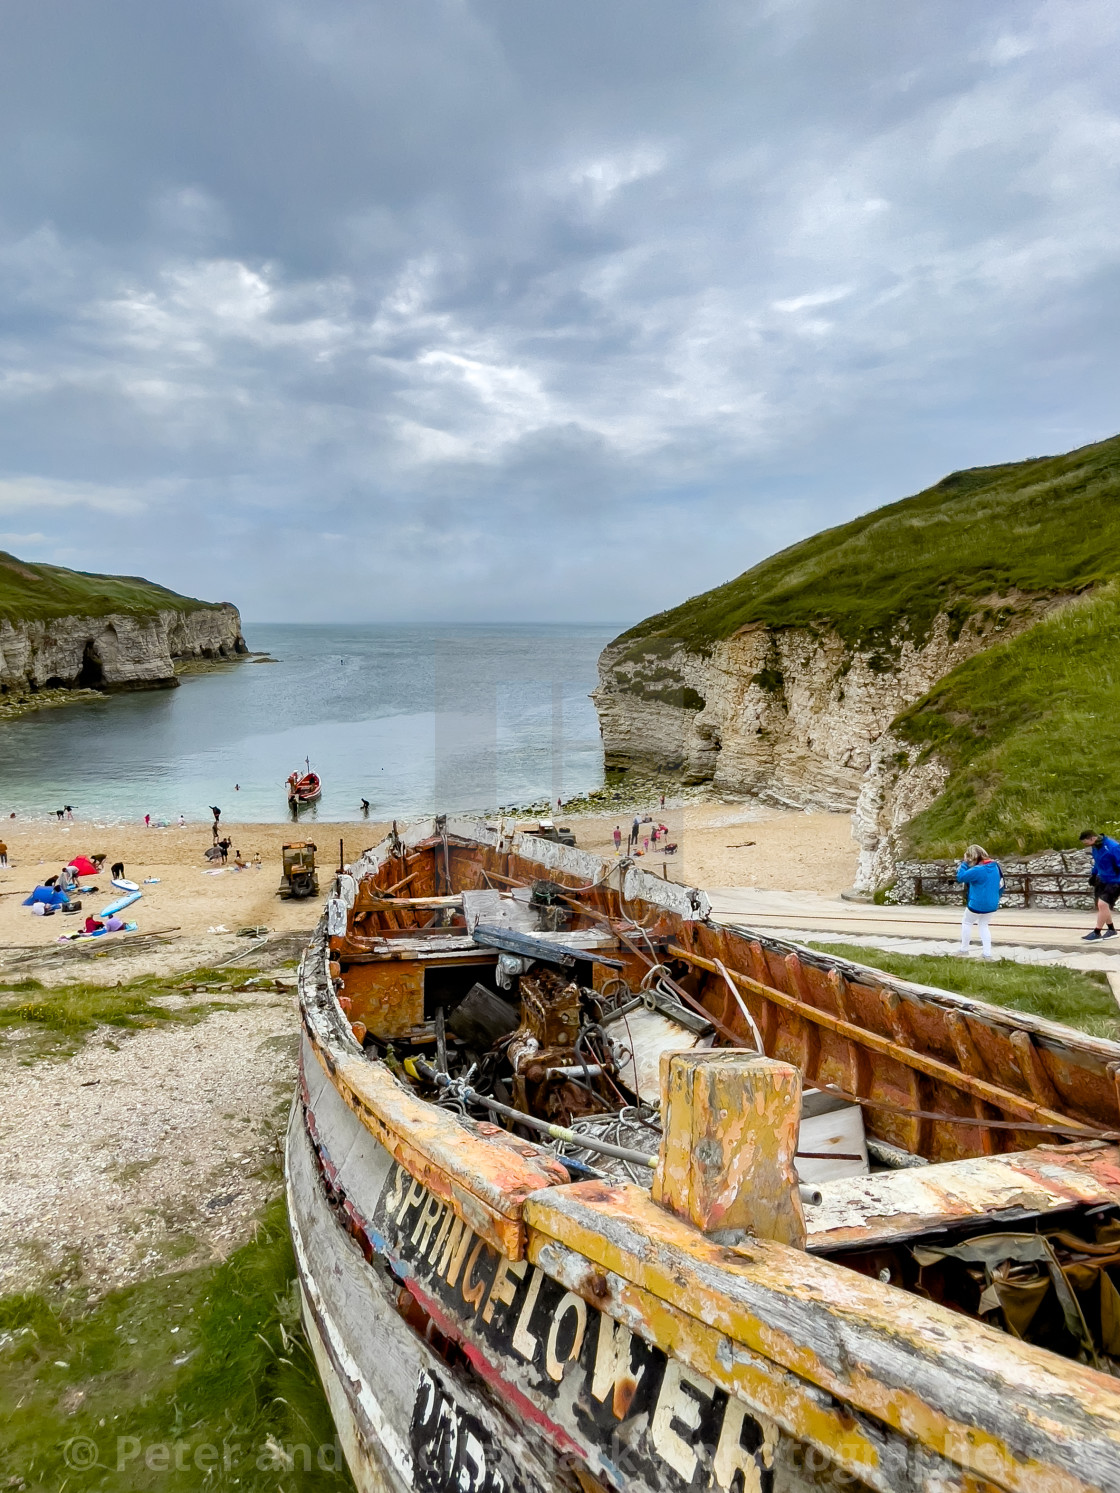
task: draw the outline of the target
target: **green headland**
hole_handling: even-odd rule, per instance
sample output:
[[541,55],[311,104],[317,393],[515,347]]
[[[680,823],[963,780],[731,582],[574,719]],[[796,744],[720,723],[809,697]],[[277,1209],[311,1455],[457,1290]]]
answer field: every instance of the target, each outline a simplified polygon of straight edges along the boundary
[[748,624],[832,630],[886,672],[904,641],[922,642],[940,612],[959,630],[972,615],[1009,616],[1049,597],[1068,603],[1020,635],[989,648],[944,678],[894,723],[913,760],[933,750],[949,765],[947,789],[905,832],[909,852],[924,857],[949,856],[974,840],[998,854],[1025,853],[1074,844],[1081,827],[1120,828],[1120,777],[1109,766],[1120,707],[1120,436],[1069,453],[953,473],[929,489],[793,545],[723,585],[644,621],[618,639],[639,657],[681,644],[701,655]]
[[139,577],[105,575],[75,571],[48,564],[23,562],[7,552],[0,551],[0,620],[15,622],[45,620],[66,616],[103,616],[111,613],[143,615],[170,610],[186,611],[205,608],[213,604],[182,595]]

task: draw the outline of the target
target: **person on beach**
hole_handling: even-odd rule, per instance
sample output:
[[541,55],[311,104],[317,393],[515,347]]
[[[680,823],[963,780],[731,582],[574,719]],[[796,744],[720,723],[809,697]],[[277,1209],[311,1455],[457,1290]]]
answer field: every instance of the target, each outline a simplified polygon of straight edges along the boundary
[[217,842],[217,847],[221,853],[221,860],[223,865],[227,862],[229,850],[232,844],[231,838],[223,838]]
[[1084,935],[1084,941],[1095,941],[1116,936],[1113,913],[1117,898],[1120,894],[1120,842],[1095,830],[1084,830],[1080,836],[1080,842],[1092,850],[1092,870],[1088,879],[1094,891],[1097,912],[1095,929]]
[[146,829],[151,827],[151,818],[150,814],[145,814],[144,819],[144,823]]
[[663,792],[660,796],[660,808],[664,809],[665,805],[666,797]]
[[622,836],[620,826],[616,825],[613,832],[613,838],[616,854],[620,854]]
[[631,828],[629,846],[630,849],[636,849],[640,836],[640,818],[635,814]]
[[973,844],[967,848],[955,879],[967,887],[966,906],[962,918],[961,945],[957,955],[968,956],[973,923],[979,927],[982,955],[985,960],[992,960],[989,920],[991,913],[998,909],[1003,885],[1003,875],[998,863],[991,859],[983,847]]
[[212,805],[210,808],[213,818],[212,832],[213,836],[213,842],[217,845],[219,838],[219,828],[221,812],[220,808]]
[[4,841],[0,840],[0,868],[7,868],[8,864],[8,857],[7,846]]

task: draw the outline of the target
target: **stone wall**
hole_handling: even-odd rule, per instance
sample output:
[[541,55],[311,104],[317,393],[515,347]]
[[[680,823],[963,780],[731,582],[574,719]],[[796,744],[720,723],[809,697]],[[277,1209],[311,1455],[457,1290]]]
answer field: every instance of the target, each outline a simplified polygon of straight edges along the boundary
[[[1096,904],[1087,880],[1093,860],[1088,849],[1048,852],[1029,857],[998,857],[1007,882],[1000,906],[1091,909]],[[891,902],[908,903],[928,901],[943,905],[963,905],[964,888],[954,881],[959,861],[904,861],[894,864],[896,880],[890,895]]]
[[169,609],[142,615],[120,613],[96,617],[75,616],[23,622],[0,621],[0,692],[22,695],[46,688],[89,687],[106,690],[167,687],[176,684],[175,665],[177,660],[233,657],[247,652],[237,608],[228,603],[182,611]]

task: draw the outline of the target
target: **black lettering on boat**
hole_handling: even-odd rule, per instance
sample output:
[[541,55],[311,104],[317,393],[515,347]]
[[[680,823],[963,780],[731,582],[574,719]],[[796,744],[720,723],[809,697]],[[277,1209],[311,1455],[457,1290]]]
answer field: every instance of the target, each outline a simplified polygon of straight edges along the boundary
[[432,1374],[420,1370],[410,1427],[414,1488],[421,1493],[516,1493],[518,1485],[501,1464],[505,1459],[479,1419],[465,1411]]
[[[655,1489],[711,1490],[715,1493],[771,1493],[777,1428],[754,1418],[742,1403],[563,1286],[527,1260],[511,1261],[471,1230],[452,1208],[398,1168],[386,1185],[376,1216],[393,1259],[485,1355],[498,1376],[604,1465]],[[412,1422],[419,1493],[509,1493],[511,1473],[499,1471],[483,1431],[429,1375],[422,1375]]]

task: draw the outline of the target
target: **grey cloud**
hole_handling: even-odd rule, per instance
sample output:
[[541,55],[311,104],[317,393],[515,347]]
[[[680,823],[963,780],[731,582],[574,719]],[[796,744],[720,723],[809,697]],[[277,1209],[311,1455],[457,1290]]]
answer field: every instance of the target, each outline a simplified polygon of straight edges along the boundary
[[635,617],[723,579],[801,535],[923,485],[955,467],[1051,451],[1112,433],[1116,420],[1117,15],[1103,0],[838,6],[828,0],[744,4],[514,0],[201,0],[187,8],[130,0],[47,0],[6,14],[0,39],[0,513],[30,557],[147,574],[193,593],[233,597],[250,616],[365,617]]

